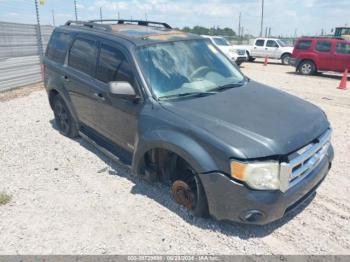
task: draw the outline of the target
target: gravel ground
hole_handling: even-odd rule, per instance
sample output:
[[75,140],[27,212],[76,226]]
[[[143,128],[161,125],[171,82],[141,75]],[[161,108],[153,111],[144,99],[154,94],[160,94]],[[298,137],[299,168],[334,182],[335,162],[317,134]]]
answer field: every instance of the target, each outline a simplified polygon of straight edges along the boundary
[[350,216],[349,187],[350,119],[350,91],[341,91],[336,89],[340,79],[337,75],[305,77],[293,74],[293,67],[271,64],[264,68],[260,62],[243,64],[242,70],[253,79],[282,89],[317,104],[325,110],[334,128],[333,141],[336,155],[331,172],[312,201],[284,219],[264,227],[259,227],[220,223],[211,219],[195,219],[172,201],[168,193],[168,189],[158,184],[152,185],[131,176],[127,167],[111,161],[81,139],[73,140],[63,137],[52,125],[53,115],[48,104],[46,94],[43,90],[33,91],[30,95],[0,102],[0,192],[4,191],[12,195],[11,203],[0,207],[0,254],[182,254],[350,254]]

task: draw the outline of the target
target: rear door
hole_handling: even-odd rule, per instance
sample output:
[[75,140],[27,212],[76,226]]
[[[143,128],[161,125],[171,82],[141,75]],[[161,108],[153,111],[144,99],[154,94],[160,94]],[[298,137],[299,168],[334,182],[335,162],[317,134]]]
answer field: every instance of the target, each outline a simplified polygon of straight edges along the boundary
[[65,74],[61,77],[63,78],[70,95],[71,101],[81,123],[93,128],[96,127],[95,108],[96,98],[95,93],[95,82],[94,78],[96,65],[97,53],[97,42],[91,37],[82,35],[78,35],[74,40],[69,51],[68,58],[68,62],[66,67]]
[[334,61],[332,44],[331,40],[318,40],[316,43],[315,50],[317,61],[317,66],[318,70],[325,70],[323,71],[331,70],[334,66]]
[[140,94],[137,81],[136,82],[132,68],[133,64],[129,55],[128,51],[116,43],[104,40],[101,41],[96,75],[99,100],[96,106],[97,121],[99,133],[128,151],[132,152],[134,148],[135,137],[137,132],[137,125],[138,115],[142,105],[131,100],[114,96],[110,96],[108,90],[109,90],[108,83],[112,81],[124,81],[128,82],[134,87],[137,94]]
[[256,39],[255,43],[252,50],[251,51],[251,56],[256,57],[264,57],[265,51],[265,42],[267,42],[263,39]]
[[350,43],[344,42],[337,42],[336,44],[336,48],[334,57],[335,57],[334,61],[335,63],[335,67],[334,71],[337,71],[342,72],[346,69],[350,70]]
[[271,58],[280,58],[279,51],[279,47],[278,43],[274,40],[267,40],[266,45],[265,51],[265,55],[266,55]]

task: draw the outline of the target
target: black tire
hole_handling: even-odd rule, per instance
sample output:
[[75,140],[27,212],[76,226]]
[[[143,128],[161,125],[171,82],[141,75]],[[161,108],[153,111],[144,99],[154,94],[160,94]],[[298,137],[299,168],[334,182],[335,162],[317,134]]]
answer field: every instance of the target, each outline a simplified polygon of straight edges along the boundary
[[[208,209],[208,205],[206,195],[202,184],[199,177],[196,173],[182,158],[178,157],[173,157],[169,164],[171,166],[176,167],[175,179],[173,180],[171,190],[174,198],[177,203],[184,206],[188,209],[191,214],[197,217],[208,217],[209,213]],[[191,208],[188,207],[184,204],[178,202],[175,196],[175,192],[174,188],[176,184],[180,184],[184,182],[190,187],[193,194],[195,200]],[[175,161],[176,163],[172,162]]]
[[238,61],[236,62],[237,66],[240,66],[243,62],[240,61],[239,63]]
[[317,72],[315,64],[310,60],[305,60],[301,62],[298,67],[298,72],[303,75],[313,75]]
[[55,120],[55,123],[60,132],[64,135],[71,138],[74,138],[78,136],[78,131],[76,122],[73,118],[72,115],[63,99],[62,99],[60,95],[56,95],[53,100],[53,108]]
[[250,56],[250,54],[247,50],[248,61],[250,62],[254,62],[255,60],[255,58]]
[[290,54],[284,54],[283,56],[282,54],[281,61],[283,65],[289,65],[289,63],[291,56]]

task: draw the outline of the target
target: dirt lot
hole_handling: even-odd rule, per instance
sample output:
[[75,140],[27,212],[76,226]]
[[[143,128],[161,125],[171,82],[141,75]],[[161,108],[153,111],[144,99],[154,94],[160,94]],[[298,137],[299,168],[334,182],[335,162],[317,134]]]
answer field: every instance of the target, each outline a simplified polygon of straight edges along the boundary
[[0,207],[0,254],[116,254],[180,254],[350,254],[350,203],[349,198],[350,186],[349,165],[350,141],[350,90],[342,91],[336,89],[341,77],[333,75],[306,77],[295,75],[292,67],[271,64],[264,68],[261,63],[243,64],[242,70],[253,79],[282,89],[317,104],[326,111],[334,129],[333,140],[336,154],[332,170],[312,202],[280,221],[264,227],[257,227],[226,224],[209,219],[195,219],[172,201],[168,193],[168,189],[160,185],[151,185],[130,176],[127,167],[112,162],[81,139],[71,140],[64,137],[52,126],[53,115],[47,102],[46,93],[42,90],[34,90],[29,96],[0,100],[0,192],[4,191],[12,195],[11,202]]

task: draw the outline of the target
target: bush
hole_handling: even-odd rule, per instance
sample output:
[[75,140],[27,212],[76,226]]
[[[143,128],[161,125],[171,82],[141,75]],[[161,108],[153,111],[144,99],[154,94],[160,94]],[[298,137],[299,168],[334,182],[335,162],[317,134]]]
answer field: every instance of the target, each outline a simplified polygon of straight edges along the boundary
[[11,196],[5,193],[1,192],[0,193],[0,205],[4,205],[8,203],[11,199]]

